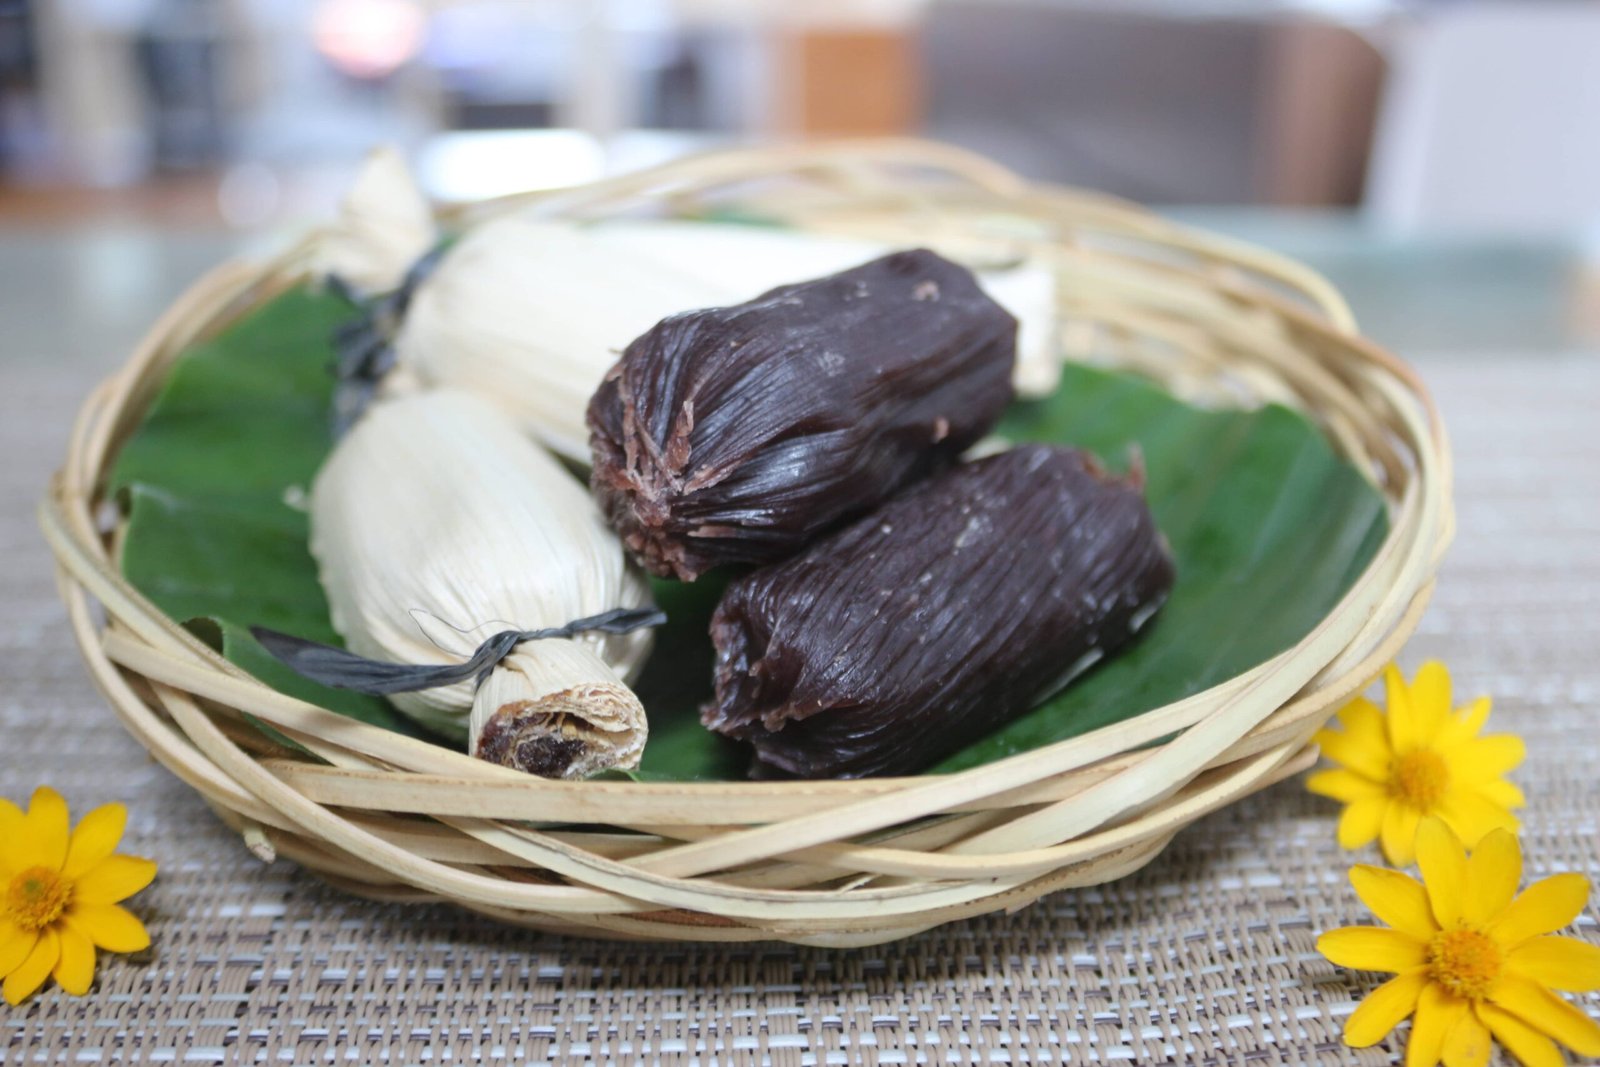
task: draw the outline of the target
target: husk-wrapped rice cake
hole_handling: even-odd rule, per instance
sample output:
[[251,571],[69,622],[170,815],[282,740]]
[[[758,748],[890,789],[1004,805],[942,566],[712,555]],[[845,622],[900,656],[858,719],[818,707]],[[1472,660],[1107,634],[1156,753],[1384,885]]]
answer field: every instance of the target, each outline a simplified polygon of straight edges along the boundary
[[1017,321],[979,287],[971,272],[924,249],[895,253],[828,277],[775,289],[747,303],[672,315],[633,342],[593,397],[588,412],[593,458],[591,485],[608,519],[634,557],[653,573],[690,580],[719,565],[764,563],[790,556],[821,535],[951,462],[989,430],[1011,400]]
[[786,561],[753,572],[731,583],[713,618],[711,632],[716,649],[715,698],[701,713],[706,727],[754,746],[757,773],[819,778],[915,773],[1030,709],[1135,636],[1165,601],[1175,576],[1171,555],[1146,505],[1139,476],[1112,478],[1088,453],[1060,447],[1029,445],[954,467]]

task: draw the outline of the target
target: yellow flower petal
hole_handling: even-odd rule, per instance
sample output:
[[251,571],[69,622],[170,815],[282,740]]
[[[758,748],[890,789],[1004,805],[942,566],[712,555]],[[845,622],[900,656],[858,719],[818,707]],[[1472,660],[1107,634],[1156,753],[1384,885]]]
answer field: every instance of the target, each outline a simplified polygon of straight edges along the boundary
[[1554,936],[1539,936],[1523,942],[1508,954],[1507,963],[1515,971],[1548,987],[1571,992],[1587,992],[1600,990],[1600,947],[1570,938]]
[[[20,829],[24,815],[21,809],[14,803],[4,797],[0,797],[0,842],[12,842]],[[12,868],[10,858],[5,851],[0,851],[0,875],[11,873]]]
[[1381,780],[1387,776],[1391,753],[1383,714],[1377,706],[1363,698],[1355,698],[1340,712],[1338,718],[1344,730],[1323,729],[1313,737],[1327,758],[1369,778]]
[[1445,821],[1467,847],[1475,848],[1488,833],[1497,829],[1515,833],[1520,823],[1509,811],[1487,799],[1480,793],[1453,789],[1441,799],[1435,813]]
[[75,927],[73,923],[66,921],[59,926],[60,957],[52,971],[52,975],[63,990],[74,996],[81,996],[87,993],[93,980],[95,964],[95,949],[89,938]]
[[1470,925],[1481,926],[1505,909],[1514,897],[1522,877],[1522,857],[1520,847],[1514,835],[1503,829],[1495,829],[1487,834],[1476,846],[1467,861],[1463,910],[1463,917]]
[[1491,711],[1491,700],[1487,697],[1480,697],[1448,717],[1439,727],[1434,739],[1436,747],[1449,748],[1477,736],[1485,725]]
[[1445,1038],[1468,1009],[1467,1002],[1451,995],[1438,984],[1430,982],[1425,986],[1420,995],[1406,1051],[1405,1067],[1436,1067],[1442,1056]]
[[1420,666],[1409,688],[1413,712],[1424,736],[1433,737],[1451,713],[1451,682],[1447,669],[1439,662],[1431,659]]
[[94,809],[82,818],[70,836],[66,860],[62,868],[63,875],[71,880],[77,878],[114,853],[125,829],[127,814],[126,807],[119,803],[110,803]]
[[44,866],[53,871],[59,871],[65,858],[68,840],[69,816],[66,801],[55,791],[47,787],[41,787],[33,793],[28,811],[17,833],[15,846],[11,853],[15,870],[22,870],[36,866]]
[[1526,805],[1526,797],[1522,790],[1512,782],[1501,778],[1469,784],[1463,786],[1464,791],[1475,792],[1487,800],[1509,811]]
[[1445,1037],[1441,1052],[1445,1067],[1486,1067],[1491,1051],[1490,1035],[1486,1027],[1469,1009],[1463,1013]]
[[113,952],[123,953],[139,951],[149,946],[150,938],[142,923],[126,909],[114,904],[85,904],[74,902],[67,912],[66,918],[98,947]]
[[1418,865],[1429,896],[1434,916],[1441,928],[1452,926],[1460,919],[1464,903],[1465,889],[1463,882],[1467,869],[1467,860],[1459,839],[1441,819],[1431,817],[1422,820],[1418,828],[1415,843]]
[[0,978],[19,967],[32,951],[38,937],[37,931],[24,929],[5,919],[0,919]]
[[157,872],[157,866],[153,861],[128,855],[112,855],[102,860],[81,877],[74,886],[73,900],[85,904],[109,904],[118,902],[138,892],[150,884]]
[[1474,738],[1451,748],[1442,750],[1455,777],[1470,781],[1483,781],[1502,776],[1522,763],[1526,755],[1526,745],[1520,737],[1512,734],[1499,734]]
[[1389,745],[1389,734],[1384,723],[1384,709],[1362,696],[1353,696],[1336,716],[1345,733],[1366,744]]
[[1306,787],[1310,792],[1348,803],[1373,797],[1383,797],[1385,790],[1384,785],[1346,768],[1319,771],[1311,775],[1306,782]]
[[1375,780],[1381,780],[1387,775],[1390,758],[1386,742],[1382,748],[1371,746],[1350,737],[1348,733],[1331,730],[1322,730],[1312,738],[1321,750],[1323,756],[1350,771]]
[[1389,862],[1398,867],[1409,866],[1415,859],[1417,830],[1421,816],[1417,810],[1403,803],[1389,802],[1384,813],[1380,837],[1382,849]]
[[1332,930],[1320,936],[1317,942],[1317,950],[1334,963],[1351,969],[1399,973],[1423,966],[1426,961],[1424,942],[1399,931],[1380,927],[1354,926]]
[[1355,801],[1345,807],[1341,814],[1337,828],[1337,839],[1341,848],[1352,850],[1367,846],[1379,836],[1384,816],[1389,804],[1386,798],[1380,797]]
[[1553,1041],[1513,1015],[1487,1003],[1479,1002],[1474,1007],[1474,1011],[1489,1028],[1495,1039],[1526,1067],[1565,1067],[1564,1057]]
[[1422,989],[1428,980],[1424,969],[1416,969],[1401,974],[1383,983],[1364,998],[1345,1023],[1343,1037],[1346,1044],[1353,1048],[1365,1048],[1382,1039],[1401,1021],[1415,1010]]
[[1345,733],[1366,746],[1388,749],[1387,730],[1382,709],[1368,698],[1358,696],[1350,700],[1337,714],[1336,719],[1343,727]]
[[1387,710],[1386,721],[1391,748],[1396,753],[1405,753],[1421,745],[1425,739],[1416,716],[1410,692],[1397,665],[1391,664],[1386,667],[1384,675]]
[[1525,1022],[1581,1055],[1592,1057],[1600,1056],[1600,1025],[1575,1006],[1561,999],[1536,982],[1512,971],[1502,975],[1490,997],[1494,1004],[1510,1012]]
[[1535,882],[1522,891],[1502,913],[1489,922],[1488,929],[1502,944],[1510,948],[1529,938],[1554,932],[1570,924],[1582,911],[1590,892],[1590,887],[1586,877],[1576,873],[1563,873]]
[[16,1006],[38,989],[49,976],[59,957],[59,941],[54,929],[46,928],[40,932],[38,939],[28,957],[16,968],[6,976],[0,993],[10,1005]]
[[1438,932],[1425,888],[1413,878],[1401,872],[1368,865],[1357,865],[1350,870],[1350,880],[1360,899],[1377,918],[1395,929],[1420,941],[1426,941]]

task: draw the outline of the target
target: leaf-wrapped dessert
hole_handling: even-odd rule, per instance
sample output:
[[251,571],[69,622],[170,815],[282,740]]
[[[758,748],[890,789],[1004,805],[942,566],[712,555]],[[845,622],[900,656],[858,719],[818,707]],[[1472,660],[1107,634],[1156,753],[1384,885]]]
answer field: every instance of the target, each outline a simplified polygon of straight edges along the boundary
[[751,573],[731,583],[711,622],[716,658],[715,699],[701,713],[707,728],[753,744],[759,773],[819,778],[914,773],[1029,709],[1131,639],[1164,603],[1175,576],[1170,554],[1143,498],[1139,477],[1111,478],[1086,452],[1031,444],[964,464],[922,484],[792,559]]
[[[348,281],[366,295],[406,288],[375,323],[364,374],[381,378],[389,396],[413,386],[469,389],[504,408],[524,430],[569,459],[589,461],[586,406],[621,349],[665,317],[687,310],[744,301],[775,286],[847,268],[889,251],[876,242],[748,225],[630,219],[582,225],[522,211],[472,227],[419,270],[412,270],[439,242],[426,202],[397,154],[376,152],[346,199],[339,221],[322,245],[317,268]],[[1054,272],[1040,262],[996,262],[982,273],[983,286],[1024,321],[1016,384],[1028,395],[1046,395],[1058,381]]]
[[[496,633],[563,627],[578,619],[648,604],[648,584],[634,571],[582,485],[553,457],[522,437],[500,410],[468,394],[441,390],[378,403],[340,441],[316,478],[311,497],[311,543],[336,629],[358,655],[404,664],[465,663]],[[648,731],[643,708],[625,682],[649,651],[647,630],[622,634],[595,632],[519,642],[481,674],[445,686],[391,695],[396,706],[432,729],[467,738],[473,755],[549,777],[582,777],[607,768],[636,767]]]
[[866,512],[900,489],[950,462],[991,428],[1011,399],[1017,320],[981,290],[970,272],[925,249],[892,254],[838,274],[773,290],[743,305],[689,312],[668,318],[630,344],[588,406],[593,456],[591,484],[607,517],[635,558],[653,573],[689,580],[720,564],[770,562],[792,554],[840,522]]

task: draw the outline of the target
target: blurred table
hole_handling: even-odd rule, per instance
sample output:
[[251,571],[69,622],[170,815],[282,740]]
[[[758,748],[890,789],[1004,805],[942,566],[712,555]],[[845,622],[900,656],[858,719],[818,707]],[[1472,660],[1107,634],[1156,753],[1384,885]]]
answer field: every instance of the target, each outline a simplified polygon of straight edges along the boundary
[[[1339,1045],[1342,1021],[1376,981],[1333,968],[1313,951],[1318,931],[1367,919],[1343,875],[1352,858],[1334,848],[1335,807],[1288,781],[1201,821],[1144,870],[1114,885],[1059,893],[1015,915],[981,917],[882,948],[833,952],[782,946],[629,945],[541,936],[450,909],[374,905],[338,894],[286,863],[261,866],[199,801],[124,735],[89,683],[70,639],[31,510],[60,455],[76,404],[188,281],[245,242],[222,232],[121,228],[0,230],[0,457],[0,794],[21,801],[39,783],[60,788],[76,812],[118,798],[131,807],[126,849],[158,859],[162,875],[132,906],[149,923],[155,947],[139,956],[104,958],[92,994],[75,1000],[51,988],[18,1010],[0,1009],[0,1062],[418,1062],[635,1058],[679,1062],[1081,1062],[1126,1059],[1189,1062],[1387,1063],[1400,1046],[1396,1039],[1358,1054]],[[1460,534],[1405,666],[1438,656],[1454,670],[1459,695],[1493,694],[1493,728],[1523,733],[1531,755],[1514,777],[1530,796],[1524,818],[1529,877],[1577,869],[1600,881],[1600,551],[1599,358],[1583,332],[1596,319],[1579,262],[1568,247],[1471,242],[1411,244],[1379,238],[1345,217],[1209,212],[1186,216],[1308,259],[1346,289],[1369,332],[1414,361],[1433,388],[1456,445]],[[1593,901],[1578,934],[1600,942]]]

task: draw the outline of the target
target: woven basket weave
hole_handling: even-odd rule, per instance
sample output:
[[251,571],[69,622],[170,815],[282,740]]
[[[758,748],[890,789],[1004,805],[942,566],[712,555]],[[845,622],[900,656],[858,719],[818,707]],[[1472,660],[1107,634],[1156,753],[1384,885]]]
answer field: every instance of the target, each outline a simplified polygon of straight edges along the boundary
[[[690,215],[734,211],[907,246],[931,239],[998,261],[1025,252],[1050,256],[1060,275],[1061,348],[1070,356],[1139,369],[1181,396],[1207,403],[1283,402],[1306,413],[1373,481],[1390,506],[1388,539],[1335,610],[1295,647],[1231,681],[1108,728],[953,775],[859,781],[700,783],[541,780],[336,715],[265,688],[159,612],[122,579],[115,564],[117,520],[101,496],[106,470],[180,352],[305,277],[316,235],[270,264],[228,263],[202,279],[162,317],[122,370],[87,400],[41,513],[69,613],[92,675],[128,730],[264,858],[287,856],[347,890],[381,900],[445,900],[516,923],[567,933],[680,940],[780,940],[834,946],[879,943],[969,915],[1020,907],[1057,888],[1101,883],[1140,868],[1193,819],[1310,765],[1309,736],[1390,659],[1416,626],[1451,529],[1449,455],[1443,429],[1421,384],[1406,366],[1359,336],[1340,296],[1312,271],[1249,246],[1187,230],[1107,197],[1031,185],[985,161],[940,145],[892,141],[722,152],[583,187],[454,209],[446,221],[463,225],[508,209],[587,219],[645,210]],[[240,714],[268,722],[315,756],[274,746]]]

